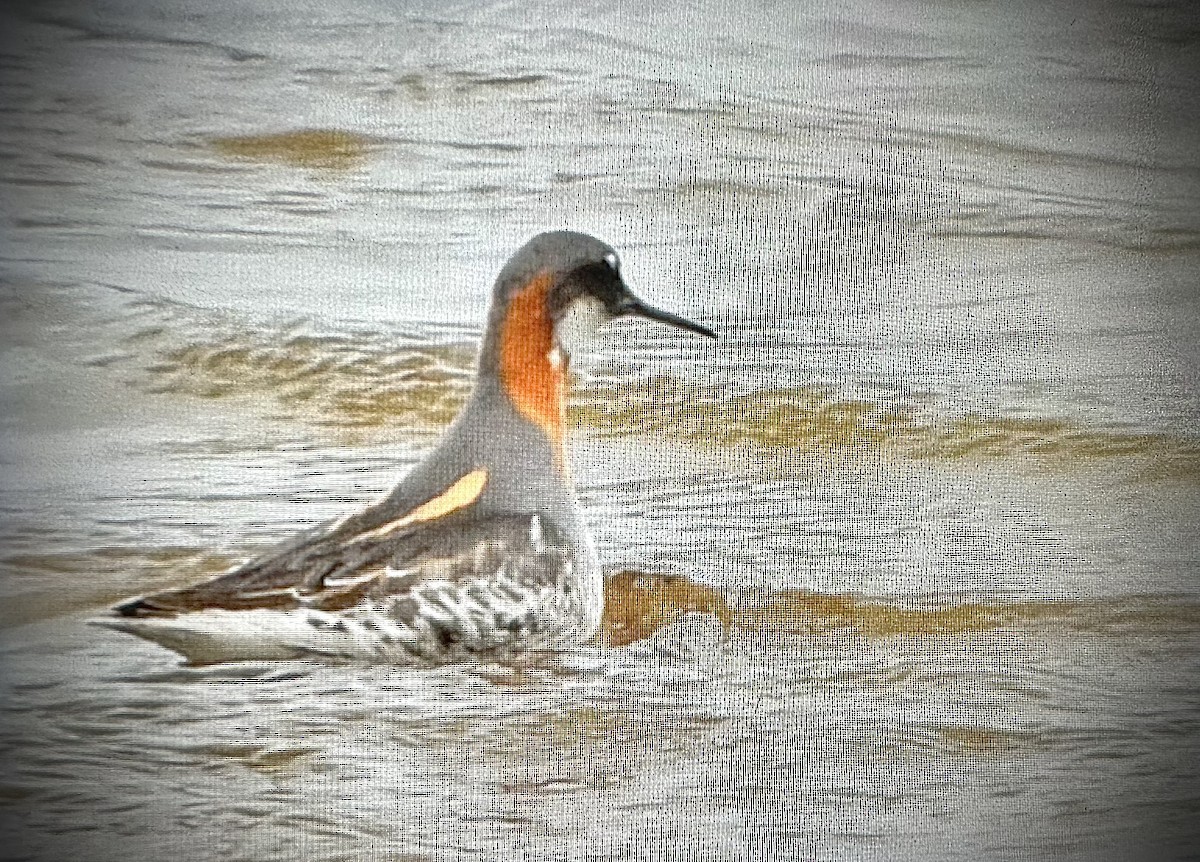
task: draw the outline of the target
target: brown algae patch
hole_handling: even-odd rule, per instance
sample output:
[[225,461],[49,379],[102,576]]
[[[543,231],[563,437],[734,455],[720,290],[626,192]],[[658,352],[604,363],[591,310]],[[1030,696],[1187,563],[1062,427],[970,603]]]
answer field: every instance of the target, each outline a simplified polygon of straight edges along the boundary
[[[741,608],[736,617],[739,627],[752,631],[785,634],[815,635],[845,629],[870,637],[897,635],[949,634],[980,631],[1010,626],[1030,619],[1030,605],[961,604],[929,609],[907,608],[889,603],[873,601],[846,594],[823,594],[804,591],[781,591],[764,603]],[[1063,607],[1055,603],[1036,606],[1039,612],[1062,613]]]
[[1047,632],[1120,635],[1125,634],[1158,634],[1200,631],[1200,604],[1190,599],[1166,597],[1135,597],[1078,601],[1034,601],[988,604],[971,602],[929,607],[906,607],[847,594],[822,594],[803,591],[781,591],[763,603],[741,608],[734,617],[736,626],[752,631],[797,635],[818,635],[837,630],[850,630],[868,638],[901,635],[950,635],[1002,629],[1037,630]]
[[668,437],[700,445],[742,446],[835,458],[873,457],[965,462],[1000,459],[1023,459],[1047,468],[1066,468],[1119,459],[1145,478],[1200,478],[1200,440],[1170,433],[1086,427],[1065,419],[994,416],[971,413],[948,419],[932,418],[915,408],[886,406],[869,400],[849,399],[823,387],[800,387],[759,391],[723,397],[694,389],[678,379],[657,377],[628,386],[602,381],[579,393],[572,414],[577,423],[610,435],[642,434]]
[[[850,398],[823,387],[791,387],[724,396],[670,375],[629,383],[602,378],[575,382],[567,415],[571,424],[605,437],[652,436],[700,446],[794,454],[832,460],[896,459],[967,463],[1009,459],[1047,470],[1070,470],[1114,462],[1135,476],[1151,480],[1200,480],[1200,440],[1172,433],[1084,426],[1066,419],[969,414],[941,419],[926,410]],[[216,399],[241,397],[269,405],[268,417],[285,416],[353,435],[366,429],[414,426],[434,431],[448,424],[463,406],[473,386],[475,350],[469,345],[393,344],[381,336],[285,336],[262,342],[243,334],[162,348],[156,361],[142,372],[141,386],[150,391]]]
[[914,422],[906,413],[885,410],[871,402],[838,398],[825,389],[810,387],[761,391],[727,397],[705,396],[675,379],[659,377],[634,386],[598,386],[582,395],[577,415],[581,423],[615,434],[630,433],[665,434],[691,442],[732,446],[748,443],[767,448],[822,450],[878,449]]
[[1038,734],[961,725],[948,725],[937,728],[937,740],[940,746],[956,754],[990,757],[1043,747],[1045,743]]
[[1188,633],[1200,632],[1200,604],[1190,599],[1154,596],[1082,601],[1036,601],[1001,603],[960,603],[936,606],[909,606],[847,594],[832,594],[795,590],[779,591],[761,602],[734,608],[721,590],[678,577],[624,570],[610,577],[606,584],[606,604],[600,639],[610,646],[622,646],[645,639],[689,613],[711,614],[728,630],[791,636],[819,636],[844,630],[869,638],[900,636],[943,636],[1009,629],[1118,636],[1122,635]]
[[713,588],[692,582],[682,577],[655,575],[632,571],[622,571],[608,578],[605,587],[605,606],[600,637],[604,643],[614,646],[622,646],[645,639],[659,629],[671,624],[689,613],[706,613],[715,616],[727,629],[734,618],[722,594]]
[[368,136],[340,130],[324,129],[309,129],[271,134],[219,137],[210,140],[211,147],[226,157],[262,162],[279,163],[296,167],[335,170],[347,170],[362,163],[379,141]]
[[203,759],[218,762],[234,762],[254,771],[267,774],[294,771],[305,760],[318,753],[317,749],[305,747],[273,747],[249,743],[211,743],[182,749]]
[[920,434],[914,435],[912,456],[951,459],[978,457],[1001,457],[1018,454],[1058,461],[1082,461],[1118,457],[1169,458],[1182,470],[1191,475],[1200,474],[1200,441],[1164,433],[1085,428],[1065,419],[994,417],[969,414],[953,421],[920,428]]

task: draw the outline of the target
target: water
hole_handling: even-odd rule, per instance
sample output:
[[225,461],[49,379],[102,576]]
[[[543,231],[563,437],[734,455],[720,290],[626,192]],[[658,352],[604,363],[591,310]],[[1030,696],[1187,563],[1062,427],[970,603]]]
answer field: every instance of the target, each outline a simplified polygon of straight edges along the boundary
[[[651,10],[610,4],[188,4],[161,2],[34,3],[5,11],[0,139],[5,238],[0,254],[2,453],[0,820],[6,859],[978,858],[1167,859],[1196,857],[1200,618],[1195,525],[1200,519],[1196,273],[1200,262],[1198,27],[1187,4],[1049,4],[1020,9],[929,3],[756,8],[710,3]],[[620,249],[627,278],[646,299],[718,328],[716,344],[633,322],[614,328],[579,366],[572,408],[574,469],[610,580],[604,643],[526,667],[474,666],[421,671],[298,663],[186,669],[164,650],[82,624],[108,601],[214,574],[293,531],[375,499],[427,450],[464,398],[493,273],[531,233],[562,226],[596,233]]]

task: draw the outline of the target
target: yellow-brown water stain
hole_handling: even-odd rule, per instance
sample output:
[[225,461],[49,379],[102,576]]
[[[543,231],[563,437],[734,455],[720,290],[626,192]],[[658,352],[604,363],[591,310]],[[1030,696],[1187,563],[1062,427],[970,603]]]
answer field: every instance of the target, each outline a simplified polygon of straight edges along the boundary
[[1039,734],[982,727],[959,725],[947,725],[936,728],[939,745],[955,753],[967,755],[989,757],[1046,747],[1047,742]]
[[[850,594],[787,590],[775,592],[762,601],[736,606],[722,590],[678,576],[623,570],[606,579],[604,614],[598,640],[616,648],[640,641],[692,613],[712,615],[730,633],[742,631],[773,635],[818,636],[845,629],[866,637],[949,635],[1004,629],[1020,629],[1049,634],[1084,634],[1123,636],[1200,633],[1200,602],[1184,597],[1154,595],[1071,601],[963,602],[940,605],[907,605]],[[24,591],[12,590],[0,607],[0,626],[13,626],[109,604],[137,592],[193,584],[228,570],[235,559],[197,549],[110,547],[87,552],[29,553],[9,555],[0,560],[11,584],[30,583]]]
[[600,637],[603,642],[613,646],[622,646],[647,638],[657,630],[678,620],[688,613],[705,613],[713,615],[728,628],[733,620],[733,615],[723,595],[713,588],[692,582],[685,578],[630,571],[622,571],[608,578],[605,587],[605,608]]
[[141,384],[150,391],[212,399],[266,399],[274,411],[341,432],[401,424],[439,428],[449,423],[464,404],[471,385],[470,352],[453,346],[432,346],[417,348],[369,349],[345,339],[296,336],[275,344],[249,345],[235,337],[169,349],[145,373]]
[[7,784],[0,784],[0,805],[17,803],[36,796],[37,791],[24,785]]
[[847,594],[822,594],[803,591],[781,591],[763,603],[738,609],[734,623],[743,629],[783,634],[814,635],[846,628],[867,637],[958,634],[1001,629],[1029,629],[1053,633],[1128,634],[1200,631],[1200,604],[1190,599],[1167,597],[1134,597],[1080,601],[1030,601],[989,604],[968,602],[928,607],[908,607]]
[[1077,633],[1115,636],[1200,632],[1200,603],[1184,598],[1154,596],[1082,601],[1034,601],[999,603],[962,602],[938,606],[907,606],[855,595],[791,590],[776,592],[761,602],[734,607],[720,590],[679,577],[627,571],[611,576],[606,585],[606,604],[600,639],[608,645],[622,646],[643,640],[690,613],[711,614],[730,632],[743,631],[772,635],[815,636],[847,630],[865,637],[953,635],[1001,629],[1021,629],[1060,634]]
[[840,629],[849,629],[866,636],[942,634],[978,631],[1009,626],[1023,619],[1030,619],[1030,609],[1037,608],[1037,615],[1065,611],[1066,607],[1052,603],[1017,605],[960,604],[928,609],[906,608],[889,603],[874,601],[846,594],[825,594],[802,591],[782,591],[772,596],[768,602],[738,609],[736,624],[746,630],[784,634],[821,634]]
[[219,153],[228,157],[263,162],[271,162],[306,168],[333,170],[346,170],[360,165],[380,142],[368,136],[335,129],[304,129],[292,131],[254,135],[219,137],[211,139],[210,145]]
[[843,399],[825,389],[810,387],[762,391],[727,397],[706,397],[681,381],[660,376],[639,384],[627,386],[599,385],[581,395],[576,414],[582,423],[612,433],[660,433],[698,443],[732,446],[747,443],[769,448],[824,450],[878,449],[914,423],[906,413],[886,410],[869,401]]
[[[1013,417],[972,414],[943,419],[912,407],[886,406],[867,399],[848,399],[827,388],[801,386],[727,396],[699,390],[681,378],[661,375],[629,384],[602,379],[574,380],[568,414],[572,426],[615,437],[650,435],[704,447],[741,448],[832,460],[895,459],[959,462],[1015,461],[1041,471],[1074,470],[1097,464],[1115,464],[1135,479],[1192,481],[1200,478],[1200,440],[1172,433],[1111,428],[1090,428],[1062,418]],[[471,345],[396,345],[379,336],[348,337],[294,335],[267,342],[230,335],[180,346],[159,345],[157,358],[144,369],[138,382],[147,391],[217,399],[246,399],[249,406],[266,402],[268,416],[298,419],[353,439],[399,427],[436,431],[450,422],[465,403],[473,384],[475,353]],[[145,350],[130,338],[129,348]],[[162,341],[161,331],[150,340]]]
[[1064,419],[993,417],[970,414],[953,421],[920,428],[914,439],[913,456],[948,459],[1026,455],[1051,461],[1079,461],[1123,457],[1175,459],[1177,468],[1194,471],[1200,466],[1200,441],[1167,433],[1110,429],[1089,429]]
[[896,458],[955,462],[1015,459],[1051,470],[1118,461],[1134,475],[1149,478],[1200,479],[1200,439],[1164,432],[1087,427],[1062,418],[989,416],[973,413],[946,419],[929,416],[915,408],[886,406],[869,400],[847,399],[823,387],[795,387],[719,397],[700,392],[681,381],[662,376],[632,384],[599,383],[578,394],[573,416],[578,423],[611,435],[644,434],[661,435],[699,445],[745,446],[834,458]]
[[182,750],[208,760],[236,762],[252,770],[263,773],[272,774],[293,770],[304,760],[319,752],[318,749],[306,747],[275,747],[253,743],[214,743],[186,747]]

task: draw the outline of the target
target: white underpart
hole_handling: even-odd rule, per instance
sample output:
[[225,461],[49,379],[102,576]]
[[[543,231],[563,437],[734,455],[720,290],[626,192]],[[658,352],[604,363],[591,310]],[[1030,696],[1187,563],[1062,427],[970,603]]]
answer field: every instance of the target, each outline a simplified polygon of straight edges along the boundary
[[[193,664],[202,664],[247,660],[286,660],[302,657],[306,654],[344,654],[353,652],[374,658],[379,651],[363,642],[358,631],[331,629],[336,620],[333,615],[302,609],[282,611],[267,609],[235,610],[212,609],[166,618],[99,618],[94,623],[150,640],[184,655]],[[329,619],[330,627],[320,631],[308,621],[313,615]]]
[[[104,617],[92,622],[150,640],[175,651],[196,664],[251,660],[280,660],[319,657],[400,664],[451,659],[465,652],[556,648],[577,643],[586,632],[557,628],[554,602],[561,597],[562,581],[570,578],[570,568],[560,575],[559,589],[527,585],[508,576],[503,568],[489,578],[465,584],[439,580],[422,583],[409,592],[406,600],[416,601],[416,615],[398,618],[391,600],[369,601],[344,611],[332,612],[312,608],[231,610],[213,609],[160,618]],[[539,633],[519,636],[506,626],[506,620],[539,618],[545,628]],[[456,644],[447,648],[435,627],[456,634]],[[403,570],[387,570],[403,577]]]
[[575,300],[555,326],[555,348],[568,358],[579,352],[586,352],[595,346],[600,326],[612,319],[601,301],[590,296],[584,296]]
[[531,517],[530,526],[530,543],[535,553],[540,554],[545,553],[545,543],[544,543],[540,517],[536,513]]
[[325,587],[330,588],[343,588],[362,584],[372,580],[378,576],[378,572],[374,570],[359,573],[352,577],[340,578],[325,578],[322,582]]

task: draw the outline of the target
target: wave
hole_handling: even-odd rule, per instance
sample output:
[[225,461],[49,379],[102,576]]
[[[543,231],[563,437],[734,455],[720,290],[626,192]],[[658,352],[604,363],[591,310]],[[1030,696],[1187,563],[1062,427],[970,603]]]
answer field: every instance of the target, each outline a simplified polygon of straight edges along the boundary
[[0,560],[0,571],[5,588],[0,608],[0,627],[15,626],[104,606],[127,597],[141,588],[163,588],[183,585],[214,576],[228,569],[236,561],[226,556],[192,548],[168,547],[153,549],[134,547],[106,547],[88,551],[25,552],[7,555]]
[[[1063,417],[987,415],[973,411],[949,416],[915,400],[910,405],[848,397],[831,387],[801,386],[764,389],[731,395],[677,376],[662,375],[628,381],[602,376],[576,379],[568,416],[575,427],[600,436],[662,436],[695,445],[733,447],[842,459],[875,458],[925,459],[949,462],[1021,458],[1064,469],[1119,458],[1130,459],[1143,477],[1200,478],[1200,441],[1183,434],[1133,428],[1091,426]],[[159,344],[157,356],[138,376],[138,385],[148,392],[245,402],[270,415],[298,419],[345,436],[360,436],[369,430],[436,430],[451,421],[470,394],[474,371],[474,347],[467,344],[399,344],[383,335],[329,336],[300,334],[252,344],[235,334],[179,346]]]
[[1157,468],[1175,475],[1200,476],[1200,441],[1164,432],[1087,427],[1065,418],[987,415],[972,412],[950,417],[929,416],[927,410],[914,406],[892,406],[869,400],[846,398],[831,388],[813,386],[764,390],[727,397],[705,396],[675,380],[663,377],[646,384],[612,386],[609,391],[588,393],[578,411],[587,425],[614,433],[644,433],[665,434],[693,442],[733,446],[747,444],[760,448],[840,455],[867,454],[941,460],[988,459],[1021,456],[1062,464],[1125,456],[1160,458]]
[[327,428],[356,430],[382,426],[411,425],[441,426],[452,420],[465,401],[472,384],[473,350],[462,346],[432,345],[399,349],[374,342],[368,337],[354,339],[334,336],[294,335],[273,343],[251,346],[236,335],[167,349],[139,375],[138,384],[148,392],[214,399],[244,400],[260,406],[268,415],[284,415]]

